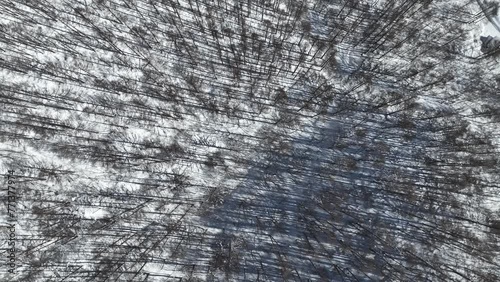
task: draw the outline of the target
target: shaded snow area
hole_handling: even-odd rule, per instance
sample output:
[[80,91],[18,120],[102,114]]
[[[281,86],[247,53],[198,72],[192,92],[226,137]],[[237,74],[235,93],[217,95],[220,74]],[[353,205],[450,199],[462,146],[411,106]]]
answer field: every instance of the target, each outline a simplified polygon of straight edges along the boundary
[[[8,238],[15,237],[15,266],[0,265],[0,281],[107,281],[161,282],[174,281],[500,281],[500,112],[498,55],[481,52],[481,36],[499,36],[493,2],[454,0],[335,1],[131,0],[84,0],[32,1],[14,0],[0,3],[0,172],[7,176],[2,183],[1,247],[13,249]],[[15,232],[11,226],[11,212],[15,211]]]

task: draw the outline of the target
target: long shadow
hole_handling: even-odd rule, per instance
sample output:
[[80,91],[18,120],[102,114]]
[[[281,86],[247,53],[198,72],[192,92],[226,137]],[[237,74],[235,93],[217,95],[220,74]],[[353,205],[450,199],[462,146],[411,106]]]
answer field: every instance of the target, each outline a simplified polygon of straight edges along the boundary
[[[289,151],[271,151],[267,148],[259,148],[260,160],[253,162],[243,182],[212,213],[200,221],[214,233],[213,249],[199,251],[208,253],[211,261],[224,254],[225,260],[207,265],[207,272],[215,277],[222,276],[233,281],[376,281],[421,279],[424,272],[431,277],[447,277],[446,271],[455,271],[451,266],[454,260],[444,257],[437,263],[433,257],[443,248],[453,251],[461,249],[458,241],[465,239],[460,232],[460,225],[448,230],[444,226],[448,212],[441,207],[451,205],[445,202],[457,197],[454,192],[438,183],[449,173],[425,164],[427,146],[435,143],[435,138],[426,122],[419,122],[402,129],[399,114],[387,121],[381,115],[369,118],[353,115],[330,117],[313,129],[306,128],[300,133],[283,137],[290,141]],[[361,121],[369,128],[363,135],[352,129]]]

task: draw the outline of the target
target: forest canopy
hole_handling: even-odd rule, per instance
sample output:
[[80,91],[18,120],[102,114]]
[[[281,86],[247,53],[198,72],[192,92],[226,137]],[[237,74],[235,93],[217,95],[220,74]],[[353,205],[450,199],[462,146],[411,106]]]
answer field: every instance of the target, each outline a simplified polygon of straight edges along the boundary
[[8,0],[0,2],[0,170],[5,177],[2,185],[2,249],[11,250],[2,255],[1,281],[444,281],[496,281],[500,280],[499,109],[500,68],[495,40],[500,34],[487,34],[485,26],[499,23],[495,2],[459,0],[306,1],[288,0],[120,0]]

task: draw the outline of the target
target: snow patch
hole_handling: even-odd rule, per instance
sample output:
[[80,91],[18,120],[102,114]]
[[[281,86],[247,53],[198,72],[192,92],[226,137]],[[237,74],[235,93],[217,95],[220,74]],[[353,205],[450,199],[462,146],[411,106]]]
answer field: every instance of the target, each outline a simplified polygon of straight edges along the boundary
[[[483,30],[482,35],[491,36],[495,36],[493,37],[500,36],[500,31],[490,22],[489,22],[483,26]],[[500,23],[500,20],[497,16],[496,21],[498,23]]]
[[99,208],[88,207],[80,210],[80,213],[83,218],[92,219],[101,219],[107,217],[108,217],[109,213],[101,208]]

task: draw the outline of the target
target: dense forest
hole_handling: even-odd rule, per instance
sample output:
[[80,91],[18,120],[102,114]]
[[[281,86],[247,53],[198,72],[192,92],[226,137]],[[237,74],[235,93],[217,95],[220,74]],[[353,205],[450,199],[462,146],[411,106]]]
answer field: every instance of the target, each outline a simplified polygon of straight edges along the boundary
[[154,281],[500,281],[500,57],[496,48],[485,48],[484,24],[495,23],[499,3],[479,0],[197,0],[0,0],[0,172],[2,176],[0,281]]

